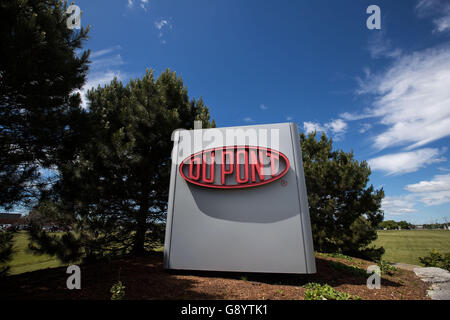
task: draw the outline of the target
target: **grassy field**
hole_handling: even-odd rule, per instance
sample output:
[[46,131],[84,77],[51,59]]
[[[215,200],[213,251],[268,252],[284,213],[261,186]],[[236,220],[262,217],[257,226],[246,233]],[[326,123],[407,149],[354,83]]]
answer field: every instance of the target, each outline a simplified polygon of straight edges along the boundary
[[[59,267],[65,264],[60,263],[57,258],[47,255],[36,255],[28,250],[28,242],[29,244],[28,236],[26,232],[18,232],[14,237],[14,253],[11,261],[9,264],[10,268],[9,274],[13,275],[42,269]],[[154,250],[158,252],[162,252],[165,248],[162,246],[157,246]]]
[[450,231],[446,230],[394,230],[390,231],[378,231],[378,238],[375,242],[375,245],[384,247],[386,251],[383,257],[384,260],[395,262],[399,262],[420,265],[419,258],[428,255],[431,250],[435,249],[442,253],[449,252],[450,250]]
[[14,252],[11,262],[9,264],[11,268],[9,274],[18,274],[42,269],[58,267],[62,265],[56,258],[48,255],[35,255],[28,250],[28,236],[26,232],[20,232],[15,235],[14,239],[15,243],[13,248]]

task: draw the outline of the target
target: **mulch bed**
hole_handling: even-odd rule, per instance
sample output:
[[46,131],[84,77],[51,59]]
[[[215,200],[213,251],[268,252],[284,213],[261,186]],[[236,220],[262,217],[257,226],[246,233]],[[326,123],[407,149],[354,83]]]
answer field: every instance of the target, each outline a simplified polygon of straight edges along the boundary
[[[331,258],[318,254],[316,258],[317,274],[311,275],[250,274],[238,273],[198,272],[168,272],[162,268],[163,257],[161,253],[153,253],[147,257],[118,259],[108,262],[81,265],[81,290],[70,290],[66,288],[66,267],[42,270],[7,277],[0,281],[0,299],[104,299],[109,300],[111,296],[110,287],[120,279],[126,287],[125,299],[229,299],[302,300],[305,290],[302,286],[310,282],[326,283],[338,290],[357,295],[363,299],[392,300],[416,300],[429,299],[426,295],[427,286],[411,271],[398,269],[393,276],[382,276],[381,289],[369,290],[366,285],[367,276],[353,274],[349,271],[336,268],[336,264],[355,265],[365,270],[370,262],[354,258],[350,261],[339,258]],[[330,260],[336,263],[330,265]]]

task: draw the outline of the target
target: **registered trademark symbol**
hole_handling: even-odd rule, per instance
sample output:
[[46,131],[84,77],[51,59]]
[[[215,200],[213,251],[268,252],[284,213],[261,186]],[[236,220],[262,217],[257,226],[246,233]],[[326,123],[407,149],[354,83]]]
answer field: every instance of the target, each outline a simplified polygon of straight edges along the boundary
[[283,179],[282,181],[281,179],[281,186],[285,187],[286,185],[287,187],[288,183],[287,181]]

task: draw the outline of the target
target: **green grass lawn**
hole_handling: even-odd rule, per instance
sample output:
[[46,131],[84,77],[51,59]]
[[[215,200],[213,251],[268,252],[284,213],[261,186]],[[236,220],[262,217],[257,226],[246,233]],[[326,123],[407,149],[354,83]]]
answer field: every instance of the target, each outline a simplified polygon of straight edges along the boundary
[[[58,258],[47,255],[35,255],[28,249],[28,245],[29,241],[27,232],[18,232],[14,237],[14,246],[13,248],[14,252],[11,260],[9,264],[10,268],[9,274],[13,275],[42,269],[59,267],[65,265],[59,262]],[[158,246],[153,250],[160,252],[164,251],[164,246],[164,245]]]
[[431,250],[435,249],[442,253],[449,252],[450,250],[450,231],[446,230],[394,230],[390,231],[378,231],[378,239],[374,242],[376,246],[383,246],[386,251],[382,258],[385,260],[395,262],[399,262],[420,265],[419,258],[428,255]]
[[18,232],[14,237],[14,245],[13,249],[14,251],[11,262],[9,263],[10,269],[11,267],[9,274],[17,274],[48,268],[53,268],[58,267],[63,265],[54,257],[47,255],[35,255],[28,250],[28,242],[29,244],[28,235],[26,232]]

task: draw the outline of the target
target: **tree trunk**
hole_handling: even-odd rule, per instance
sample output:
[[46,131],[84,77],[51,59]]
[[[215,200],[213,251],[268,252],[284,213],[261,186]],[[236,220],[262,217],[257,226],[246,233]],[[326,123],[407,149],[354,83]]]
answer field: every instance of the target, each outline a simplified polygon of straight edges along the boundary
[[138,256],[141,256],[145,254],[145,247],[144,249],[145,241],[145,237],[147,229],[147,223],[148,205],[148,197],[143,201],[143,205],[140,206],[140,208],[137,219],[136,220],[137,223],[136,228],[136,232],[133,247],[133,253]]

